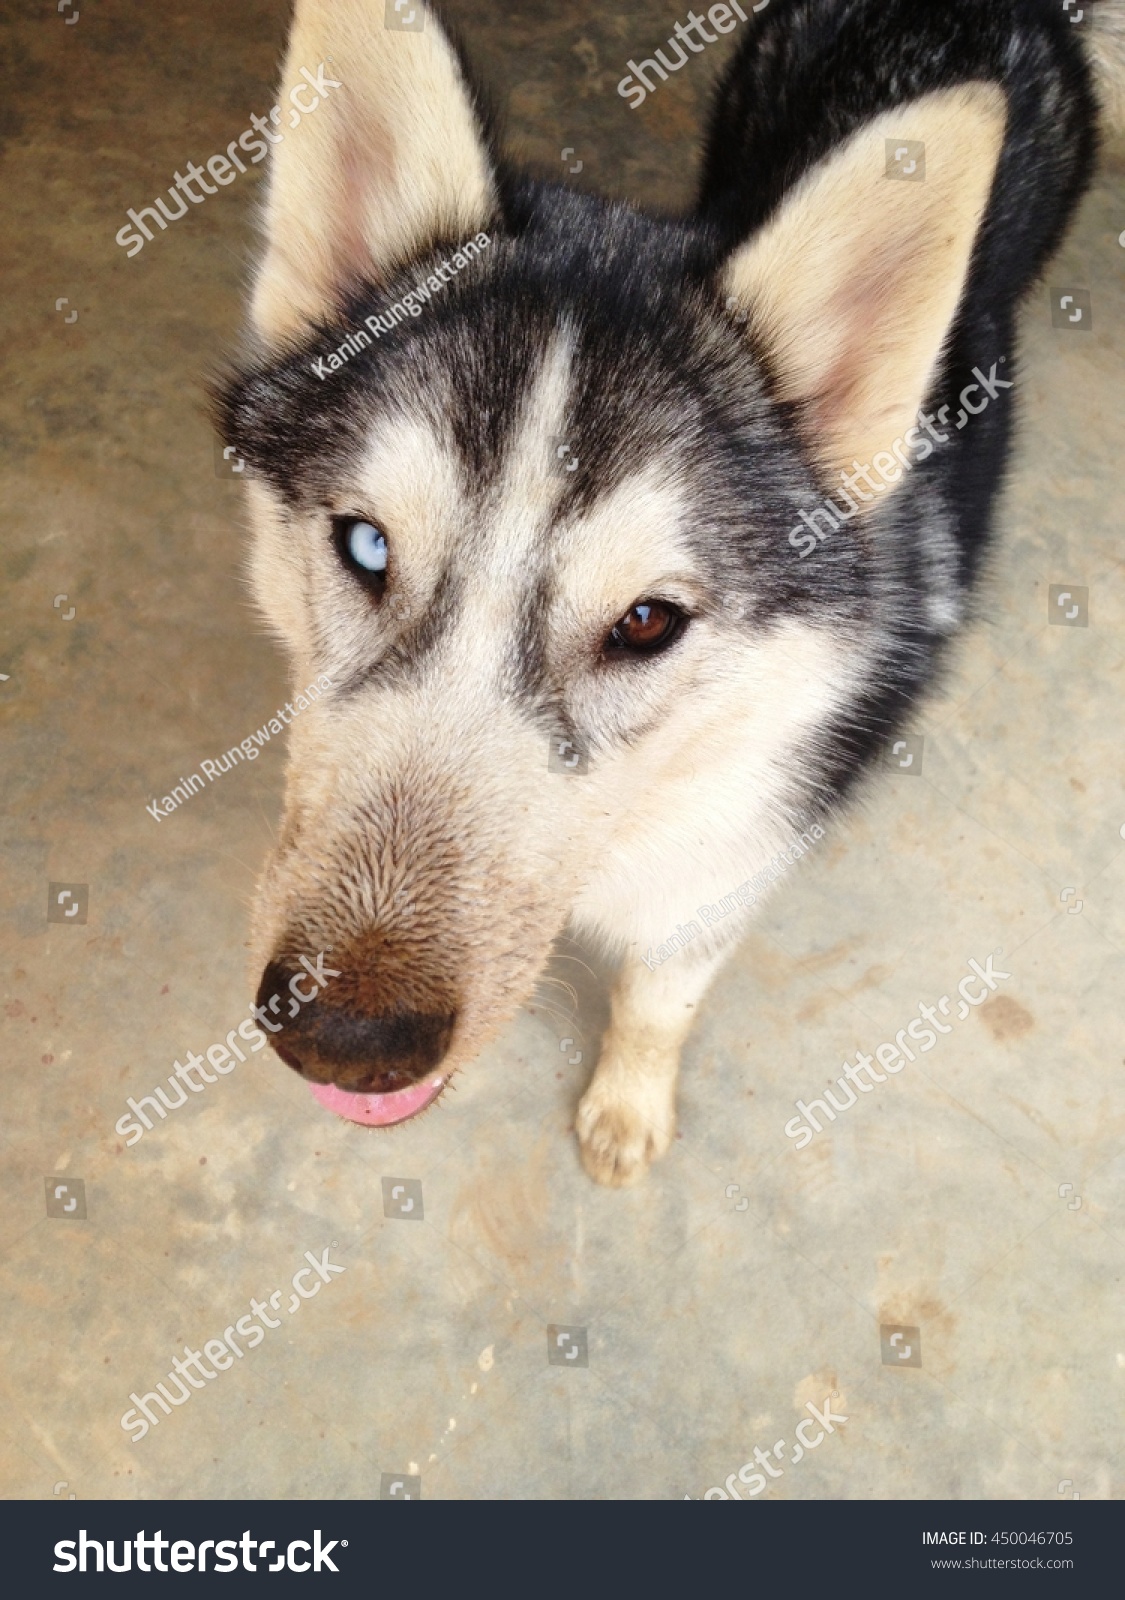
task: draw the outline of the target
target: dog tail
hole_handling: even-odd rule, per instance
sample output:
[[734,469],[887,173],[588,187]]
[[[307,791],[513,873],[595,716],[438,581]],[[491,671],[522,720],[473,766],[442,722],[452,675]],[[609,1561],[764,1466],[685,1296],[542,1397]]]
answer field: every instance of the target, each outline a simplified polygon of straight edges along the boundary
[[[1087,36],[1088,49],[1095,75],[1095,86],[1106,125],[1117,130],[1125,130],[1125,0],[1085,0],[1091,11]],[[1074,0],[1075,6],[1081,6],[1084,0]]]

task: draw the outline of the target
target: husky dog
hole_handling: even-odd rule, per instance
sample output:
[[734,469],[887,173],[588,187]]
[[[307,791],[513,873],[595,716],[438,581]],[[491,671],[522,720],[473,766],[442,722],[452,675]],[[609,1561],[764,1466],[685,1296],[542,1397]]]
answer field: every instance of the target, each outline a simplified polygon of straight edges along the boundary
[[[292,659],[296,682],[331,681],[292,728],[284,822],[256,895],[259,1012],[281,1057],[345,1117],[384,1126],[422,1110],[526,1000],[555,938],[569,924],[621,960],[600,1060],[576,1113],[581,1160],[599,1183],[632,1184],[672,1140],[679,1055],[699,1003],[742,932],[769,863],[818,835],[934,676],[986,551],[1011,431],[1015,310],[1060,239],[1092,172],[1098,119],[1090,41],[1121,84],[1121,4],[1096,0],[1078,27],[1058,0],[777,0],[749,18],[716,98],[697,207],[683,220],[656,217],[511,170],[498,153],[488,109],[434,12],[413,0],[422,30],[384,26],[384,0],[298,0],[281,92],[324,71],[332,92],[272,150],[264,254],[252,293],[250,353],[216,398],[222,433],[248,463],[254,594]],[[329,952],[323,985],[290,1023],[269,1003],[315,954]],[[705,926],[691,919],[701,902],[726,908]]]

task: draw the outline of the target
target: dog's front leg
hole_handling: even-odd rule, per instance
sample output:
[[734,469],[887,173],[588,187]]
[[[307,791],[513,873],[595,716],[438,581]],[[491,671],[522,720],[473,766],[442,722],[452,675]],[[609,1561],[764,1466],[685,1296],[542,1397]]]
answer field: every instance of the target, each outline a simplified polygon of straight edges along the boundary
[[593,1078],[578,1107],[576,1127],[583,1163],[591,1178],[608,1186],[628,1186],[641,1180],[652,1161],[666,1153],[675,1132],[675,1098],[681,1048],[694,1021],[699,1003],[729,953],[730,946],[707,956],[688,949],[677,952],[652,970],[634,955],[628,955],[612,994],[611,1019]]

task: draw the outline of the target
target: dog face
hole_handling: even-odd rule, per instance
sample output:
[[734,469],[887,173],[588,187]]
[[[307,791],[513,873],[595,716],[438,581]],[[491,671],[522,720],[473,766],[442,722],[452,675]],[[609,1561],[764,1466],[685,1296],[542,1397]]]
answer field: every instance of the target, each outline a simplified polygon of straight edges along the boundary
[[[497,243],[495,257],[474,262],[475,281],[449,285],[440,310],[338,375],[327,449],[284,486],[254,485],[254,587],[264,613],[280,621],[301,673],[326,674],[333,688],[293,722],[286,818],[258,900],[263,993],[276,992],[302,953],[329,949],[340,975],[282,1043],[310,1076],[385,1095],[467,1060],[523,1000],[553,940],[594,877],[615,874],[619,910],[662,893],[661,813],[637,858],[648,788],[658,785],[668,834],[671,785],[692,769],[711,771],[735,720],[762,758],[776,749],[780,721],[790,734],[811,694],[801,674],[815,655],[814,692],[823,684],[829,641],[764,545],[753,564],[735,550],[748,495],[786,522],[787,482],[800,468],[751,360],[739,351],[715,308],[687,306],[678,279],[667,287],[669,348],[655,346],[644,304],[616,308],[598,327],[596,282],[569,292],[585,299],[584,318],[558,290],[543,308],[517,309],[536,249]],[[376,1020],[344,1061],[330,1028],[354,1034],[356,1016]],[[701,320],[715,351],[694,380],[683,354],[699,345]],[[265,414],[273,431],[302,426],[272,400]],[[757,453],[736,452],[739,428],[760,441]],[[721,788],[730,813],[742,765]],[[726,419],[732,393],[745,417]],[[650,248],[652,275],[666,266]]]
[[299,3],[284,82],[330,58],[343,89],[276,148],[253,319],[261,354],[220,398],[224,432],[250,464],[254,594],[303,681],[326,674],[333,687],[292,724],[285,818],[259,888],[255,933],[263,997],[281,989],[303,954],[330,950],[334,979],[281,1035],[278,1052],[312,1081],[363,1099],[364,1121],[389,1122],[414,1113],[518,1008],[568,917],[620,946],[672,926],[707,888],[726,889],[752,849],[773,850],[806,799],[816,741],[855,697],[878,652],[879,528],[842,537],[806,567],[787,536],[802,508],[821,498],[824,473],[887,444],[914,421],[956,306],[1004,122],[994,92],[981,87],[920,103],[912,125],[952,159],[927,189],[867,184],[868,155],[884,146],[879,124],[827,160],[754,238],[721,260],[706,229],[646,219],[618,205],[496,177],[457,59],[429,13],[423,34],[390,32],[369,0]]

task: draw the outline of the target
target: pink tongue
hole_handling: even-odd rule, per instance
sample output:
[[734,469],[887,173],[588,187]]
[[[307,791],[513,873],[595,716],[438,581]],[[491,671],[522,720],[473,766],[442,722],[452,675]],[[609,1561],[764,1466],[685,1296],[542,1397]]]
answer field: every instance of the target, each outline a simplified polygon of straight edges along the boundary
[[383,1093],[354,1093],[343,1090],[333,1084],[309,1084],[313,1097],[327,1109],[357,1124],[369,1126],[388,1126],[407,1120],[432,1103],[445,1085],[441,1077],[398,1091]]

